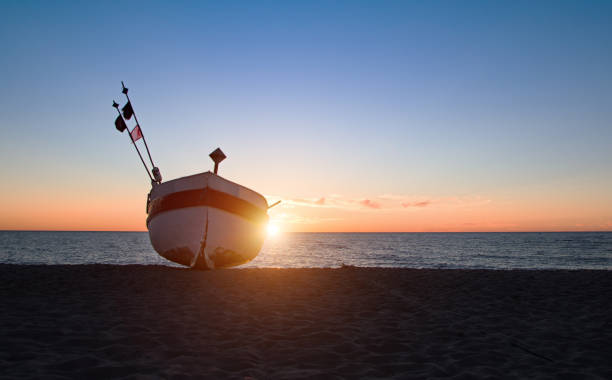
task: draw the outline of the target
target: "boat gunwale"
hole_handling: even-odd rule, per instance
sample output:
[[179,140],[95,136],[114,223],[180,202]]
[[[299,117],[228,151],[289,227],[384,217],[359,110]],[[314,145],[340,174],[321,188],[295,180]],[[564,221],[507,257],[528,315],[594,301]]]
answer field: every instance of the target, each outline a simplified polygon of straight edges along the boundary
[[[243,185],[237,183],[219,175],[214,173],[210,171],[207,171],[190,175],[173,179],[159,184],[155,184],[152,188],[149,194],[152,194],[155,189],[170,183],[174,182],[178,182],[179,180],[183,180],[202,175],[207,175],[214,176],[222,180],[231,184],[239,187],[255,195],[263,200],[266,206],[263,210],[267,210],[268,203],[265,197],[259,193]],[[255,207],[262,208],[246,200],[246,201]],[[198,189],[204,189],[210,187],[207,185]],[[178,192],[172,192],[162,196],[166,196]],[[150,201],[151,203],[154,199],[158,199],[159,197],[151,198]],[[147,207],[147,214],[149,211]]]

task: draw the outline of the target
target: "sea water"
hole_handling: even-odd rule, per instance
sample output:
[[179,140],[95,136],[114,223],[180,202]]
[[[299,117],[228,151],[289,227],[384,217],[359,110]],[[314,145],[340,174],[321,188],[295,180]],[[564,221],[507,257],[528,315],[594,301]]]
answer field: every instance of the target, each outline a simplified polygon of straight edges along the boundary
[[[240,267],[337,267],[343,265],[370,267],[386,267],[476,269],[612,269],[612,232],[548,232],[544,233],[282,233],[267,239],[261,252],[253,261]],[[147,232],[58,232],[36,231],[0,231],[0,263],[33,265],[82,264],[112,264],[117,265],[134,264],[179,266],[160,257],[152,248]]]

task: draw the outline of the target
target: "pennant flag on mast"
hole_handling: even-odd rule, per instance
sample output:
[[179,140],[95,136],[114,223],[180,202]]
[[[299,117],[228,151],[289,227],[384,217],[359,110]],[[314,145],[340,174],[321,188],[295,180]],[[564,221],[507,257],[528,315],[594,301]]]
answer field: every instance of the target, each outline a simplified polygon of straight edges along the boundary
[[133,140],[135,142],[138,140],[143,137],[141,130],[138,124],[136,126],[130,133]]
[[127,129],[127,126],[124,120],[120,114],[116,119],[115,122],[116,129],[120,132],[122,132]]
[[130,120],[134,112],[130,101],[128,101],[128,102],[122,109],[123,115],[125,119]]

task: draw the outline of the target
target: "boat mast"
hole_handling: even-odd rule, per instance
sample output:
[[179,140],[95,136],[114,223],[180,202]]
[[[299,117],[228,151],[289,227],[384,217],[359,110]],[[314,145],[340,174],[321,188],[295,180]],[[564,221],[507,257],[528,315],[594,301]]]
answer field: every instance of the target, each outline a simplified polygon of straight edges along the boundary
[[[149,158],[153,168],[155,168],[155,165],[153,161],[143,132],[142,133],[142,128],[139,123],[135,111],[133,111],[134,108],[132,104],[132,108],[133,115],[137,125],[140,128],[142,136],[148,155]],[[128,88],[126,88],[123,81],[122,82],[122,92],[126,97],[129,103],[131,104],[131,101],[128,94]]]
[[[129,105],[129,109],[131,110],[131,115],[127,116],[128,120],[133,114],[133,116],[136,122],[136,126],[139,130],[141,136],[145,145],[146,150],[150,161],[152,166],[151,173],[149,170],[136,145],[136,143],[128,128],[128,133],[137,151],[142,162],[146,169],[148,174],[151,179],[152,184],[161,184],[162,178],[159,168],[155,166],[152,156],[149,149],[141,126],[138,120],[132,104],[128,94],[128,88],[126,88],[122,80],[122,93],[127,97],[127,103],[123,110],[125,115],[126,106]],[[114,103],[113,105],[117,110],[122,117],[121,113],[118,108],[118,104]]]
[[[154,182],[155,181],[151,175],[147,166],[135,142],[131,135],[131,134],[128,128],[128,133],[127,133],[134,146],[147,173],[152,182]],[[117,111],[119,115],[119,116],[123,121],[123,118],[120,111],[119,110],[119,104],[117,103],[113,100],[113,106]]]

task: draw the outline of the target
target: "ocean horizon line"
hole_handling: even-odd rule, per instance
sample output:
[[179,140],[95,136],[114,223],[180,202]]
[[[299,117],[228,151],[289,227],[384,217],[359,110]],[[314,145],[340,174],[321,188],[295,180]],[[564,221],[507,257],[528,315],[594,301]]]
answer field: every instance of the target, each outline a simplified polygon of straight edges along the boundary
[[[611,233],[612,230],[535,230],[531,231],[525,230],[520,230],[518,231],[283,231],[282,234],[422,234],[426,233],[435,234],[468,234],[472,233],[476,234],[489,233]],[[86,232],[107,232],[120,233],[149,232],[146,230],[87,230],[41,229],[0,229],[0,232]]]

